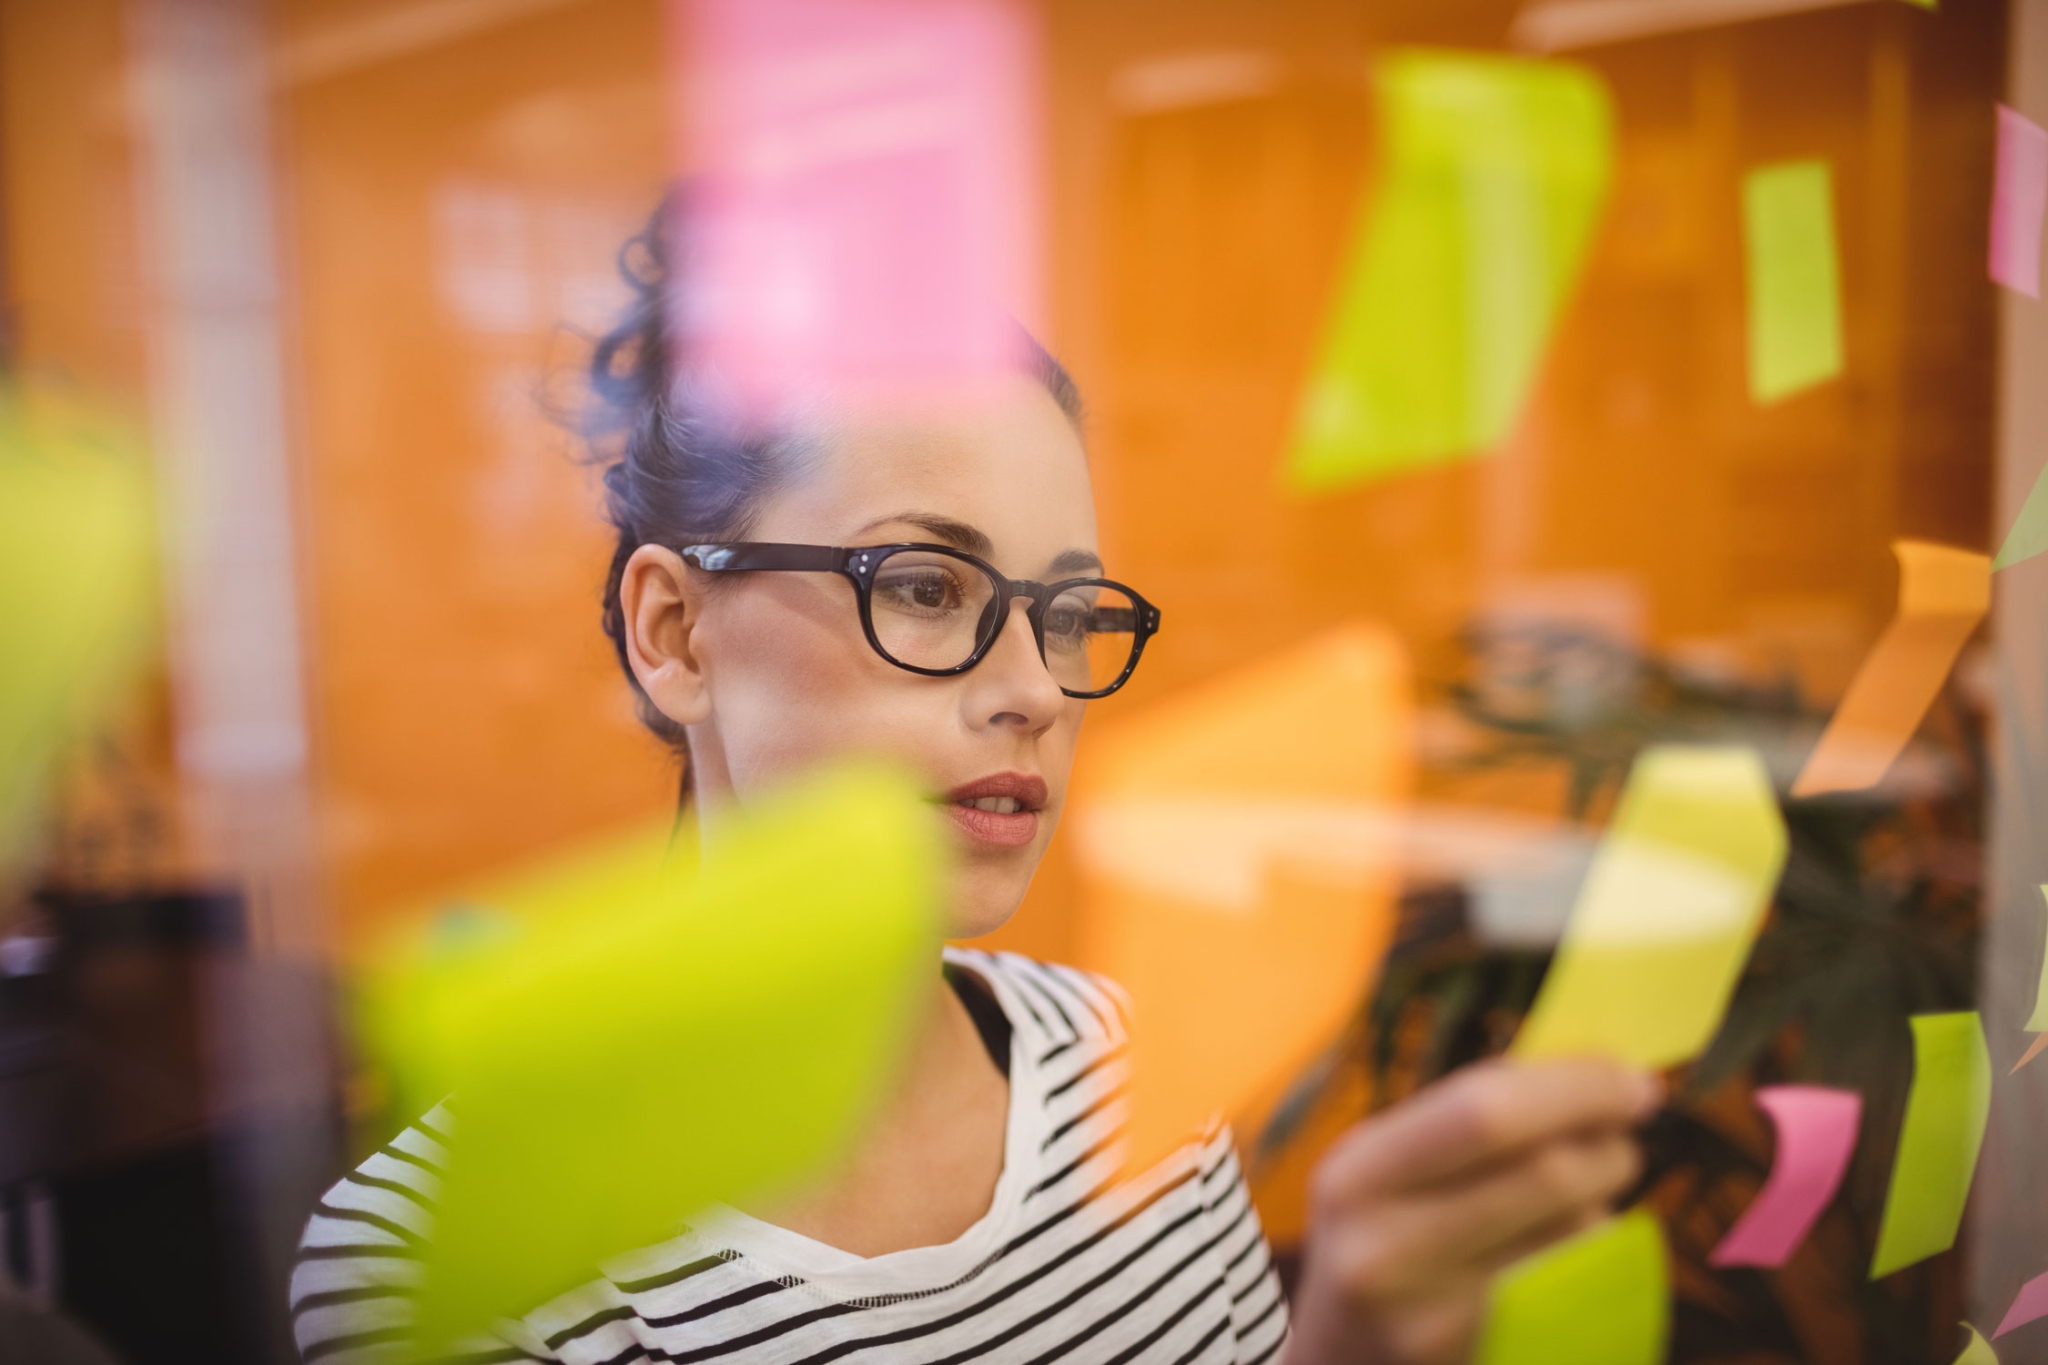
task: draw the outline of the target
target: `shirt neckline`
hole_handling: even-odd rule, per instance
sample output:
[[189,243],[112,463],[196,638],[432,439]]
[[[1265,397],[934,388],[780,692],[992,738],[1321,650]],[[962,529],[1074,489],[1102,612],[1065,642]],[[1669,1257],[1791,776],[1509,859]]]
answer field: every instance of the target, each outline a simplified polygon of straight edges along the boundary
[[951,1242],[862,1257],[773,1224],[727,1205],[715,1204],[693,1221],[693,1236],[705,1249],[736,1252],[770,1277],[835,1301],[932,1292],[960,1280],[988,1261],[1014,1235],[1025,1195],[1036,1181],[1046,1122],[1042,1075],[1024,1029],[1025,1014],[1012,985],[984,953],[946,947],[945,960],[985,981],[1012,1026],[1003,1166],[989,1209]]

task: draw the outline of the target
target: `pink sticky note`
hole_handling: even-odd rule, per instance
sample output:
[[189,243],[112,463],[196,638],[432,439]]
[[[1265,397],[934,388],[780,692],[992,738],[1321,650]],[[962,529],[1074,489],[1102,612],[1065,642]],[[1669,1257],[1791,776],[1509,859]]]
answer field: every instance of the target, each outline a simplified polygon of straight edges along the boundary
[[1990,279],[2033,298],[2040,298],[2040,255],[2044,216],[2048,211],[2048,131],[2002,104],[1997,109],[1997,144],[1995,185],[1991,219],[1989,266]]
[[1993,1335],[1994,1339],[2030,1322],[2048,1316],[2048,1272],[2024,1284]]
[[686,364],[712,395],[754,418],[851,392],[896,397],[991,377],[1016,363],[1019,325],[1033,321],[1038,285],[1038,43],[1029,14],[1014,0],[674,0],[688,22],[674,26],[688,59],[677,111],[694,164],[686,193],[684,266],[675,280]]
[[1715,1266],[1746,1265],[1773,1267],[1782,1265],[1803,1239],[1835,1193],[1848,1167],[1859,1127],[1862,1101],[1857,1092],[1821,1087],[1789,1085],[1758,1089],[1755,1102],[1773,1118],[1779,1139],[1773,1167],[1757,1197],[1709,1258]]

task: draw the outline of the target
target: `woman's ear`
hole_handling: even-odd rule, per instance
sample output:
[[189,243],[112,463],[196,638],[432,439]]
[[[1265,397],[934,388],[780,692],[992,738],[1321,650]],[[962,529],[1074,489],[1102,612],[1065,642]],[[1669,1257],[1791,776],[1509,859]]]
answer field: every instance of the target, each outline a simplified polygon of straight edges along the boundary
[[636,680],[652,704],[670,720],[680,725],[698,724],[709,716],[710,704],[701,665],[691,646],[702,608],[702,588],[680,556],[663,546],[643,544],[633,552],[622,572],[619,595],[627,658]]

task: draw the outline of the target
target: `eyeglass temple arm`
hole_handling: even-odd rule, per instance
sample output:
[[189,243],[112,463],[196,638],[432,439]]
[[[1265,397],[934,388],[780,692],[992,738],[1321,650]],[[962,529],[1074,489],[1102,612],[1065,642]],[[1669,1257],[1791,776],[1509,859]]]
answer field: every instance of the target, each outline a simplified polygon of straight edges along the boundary
[[846,551],[835,547],[774,543],[709,543],[685,546],[680,555],[687,563],[707,571],[768,571],[837,572],[845,567]]
[[1095,607],[1092,612],[1092,624],[1096,630],[1136,633],[1142,614],[1134,608],[1122,607]]

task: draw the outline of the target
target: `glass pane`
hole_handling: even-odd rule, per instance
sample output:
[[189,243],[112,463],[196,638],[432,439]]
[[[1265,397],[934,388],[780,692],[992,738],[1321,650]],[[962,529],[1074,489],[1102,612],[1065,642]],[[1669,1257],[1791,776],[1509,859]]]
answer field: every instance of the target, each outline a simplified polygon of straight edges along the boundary
[[[686,851],[731,774],[709,761],[676,779],[593,611],[614,549],[591,473],[703,419],[705,474],[766,491],[748,537],[841,543],[872,515],[909,509],[978,526],[1011,573],[1114,573],[1166,613],[1142,666],[1078,739],[1054,697],[1041,734],[901,729],[901,754],[940,790],[1010,768],[1065,780],[1057,842],[1022,797],[992,791],[954,823],[986,867],[1045,860],[1015,916],[976,946],[1069,961],[1123,986],[1150,1034],[1132,1127],[1230,1115],[1274,1259],[1318,1271],[1309,1178],[1329,1146],[1516,1041],[1550,980],[1557,946],[1625,898],[1657,919],[1720,914],[1726,886],[1633,854],[1678,762],[1769,801],[1791,849],[1730,993],[1643,1152],[1671,1267],[1669,1359],[1954,1360],[1966,1316],[2006,1361],[2048,1360],[2048,1319],[2025,1323],[2048,1271],[2048,975],[2041,820],[2048,794],[2048,334],[2037,226],[2048,140],[2047,0],[1904,5],[1702,6],[1320,0],[1206,8],[1199,45],[1165,6],[1046,6],[1031,0],[614,0],[456,5],[420,0],[93,0],[0,7],[0,515],[29,505],[5,477],[43,477],[43,399],[106,409],[153,461],[164,618],[127,688],[86,675],[1,766],[0,881],[0,1058],[1,1185],[9,1234],[1,1271],[131,1359],[294,1361],[290,1256],[322,1191],[421,1115],[329,1004],[396,943],[487,944],[536,860],[648,822]],[[796,667],[851,647],[869,684],[943,725],[999,674],[921,680],[871,658],[845,584],[828,574],[732,574],[718,585],[737,605],[817,599],[821,614],[719,639],[721,730],[761,723],[800,767],[857,725],[780,725],[779,706],[870,703]],[[1976,1011],[1984,1048],[1952,1047],[1948,1094],[1989,1064],[1993,1101],[1976,1165],[1918,1185],[1969,1199],[1956,1244],[1873,1284],[1911,1106],[1926,1019]],[[1849,1172],[1783,1274],[1759,1275],[1723,1246],[1795,1137],[1773,1132],[1788,1079],[1862,1099]],[[883,654],[943,674],[988,646],[1003,588],[955,554],[888,554],[867,618]],[[1037,614],[1046,667],[1071,692],[1097,693],[1130,665],[1133,604],[1097,584]],[[20,536],[0,557],[0,695],[58,608],[57,557]],[[1036,393],[1012,393],[1017,318],[1051,317],[1072,377],[1028,364],[1065,412],[1094,411],[1085,458]],[[163,1244],[225,1290],[170,1322],[112,1247]],[[712,492],[643,463],[630,499],[687,544]],[[400,1300],[325,1296],[296,1320],[319,1343],[392,1330]],[[671,223],[689,263],[640,231],[685,165],[701,193]],[[817,1063],[818,1029],[768,1030],[785,1077]],[[781,516],[828,486],[859,494],[827,524]],[[788,971],[730,978],[767,1019]],[[1089,525],[1110,567],[1049,569]],[[1613,1027],[1599,1049],[1630,1056],[1658,1033]],[[1278,1308],[1237,1349],[1265,1352],[1286,1324]],[[728,406],[763,438],[721,446]],[[1637,972],[1615,996],[1665,1010]],[[1036,666],[1013,638],[990,668]],[[793,1135],[716,1126],[735,1145]],[[1041,177],[1072,211],[1039,212]]]

